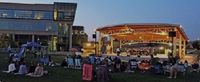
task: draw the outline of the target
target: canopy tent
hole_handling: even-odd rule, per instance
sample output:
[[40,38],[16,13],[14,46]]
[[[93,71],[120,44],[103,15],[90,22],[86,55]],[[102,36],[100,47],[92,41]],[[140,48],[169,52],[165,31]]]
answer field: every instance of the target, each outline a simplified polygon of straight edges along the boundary
[[18,53],[15,54],[15,58],[18,60],[19,60],[23,57],[24,57],[25,52],[27,47],[32,47],[41,48],[43,46],[35,42],[27,42],[26,44],[22,44],[22,45]]

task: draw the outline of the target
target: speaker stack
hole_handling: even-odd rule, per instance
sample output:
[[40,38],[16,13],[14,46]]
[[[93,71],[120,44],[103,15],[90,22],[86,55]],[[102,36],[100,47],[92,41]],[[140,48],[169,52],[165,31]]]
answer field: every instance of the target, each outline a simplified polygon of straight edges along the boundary
[[176,37],[176,32],[174,31],[170,31],[168,35],[170,37]]

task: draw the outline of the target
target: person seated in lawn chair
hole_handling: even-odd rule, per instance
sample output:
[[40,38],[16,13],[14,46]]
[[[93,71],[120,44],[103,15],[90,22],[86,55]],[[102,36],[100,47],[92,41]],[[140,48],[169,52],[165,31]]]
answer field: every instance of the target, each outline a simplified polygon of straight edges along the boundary
[[192,64],[190,72],[195,72],[199,73],[200,71],[200,67],[198,63],[193,63],[195,64]]
[[185,65],[181,62],[179,62],[178,65],[177,70],[178,68],[178,72],[183,74],[184,76],[186,72],[186,68]]
[[150,62],[147,60],[142,60],[140,64],[138,66],[141,72],[143,73],[147,71],[151,68]]
[[95,54],[90,54],[89,59],[88,57],[88,62],[93,65],[93,63],[94,65],[96,61]]
[[75,58],[75,69],[81,69],[82,64],[81,66],[82,58],[82,57],[79,53],[79,55],[76,55]]
[[155,66],[154,64],[152,68],[154,73],[157,74],[159,74],[163,73],[162,64],[163,63],[157,62],[156,62]]
[[130,59],[132,60],[128,60],[130,61],[128,62],[130,67],[130,71],[132,71],[132,72],[138,68],[137,60],[135,59]]
[[177,63],[174,64],[172,62],[171,65],[169,69],[169,71],[165,71],[165,73],[168,72],[170,73],[170,76],[167,78],[176,78],[177,77],[177,73],[183,73],[181,74],[185,75],[186,69],[183,63],[181,62]]
[[177,64],[173,64],[175,65],[172,65],[169,69],[170,76],[167,78],[176,78],[177,76],[178,69],[177,68]]
[[120,72],[121,70],[121,59],[119,57],[115,57],[113,61],[114,61],[114,71],[116,72]]
[[101,62],[105,59],[101,56],[103,55],[99,55],[96,59],[96,64],[98,65],[103,63]]
[[165,74],[170,72],[170,68],[171,66],[169,62],[167,61],[163,61],[162,66],[164,74],[165,76]]
[[106,57],[105,60],[107,60],[107,64],[109,71],[110,72],[114,71],[112,69],[112,58],[110,57]]
[[72,55],[69,55],[67,58],[68,68],[74,68],[75,63],[74,65],[74,59]]
[[[182,66],[179,66],[179,63],[173,63],[175,64],[171,63],[171,67],[169,69],[170,76],[167,78],[176,78],[177,76],[177,74],[178,72],[183,70],[184,69],[180,68]],[[184,68],[184,65],[183,66]]]

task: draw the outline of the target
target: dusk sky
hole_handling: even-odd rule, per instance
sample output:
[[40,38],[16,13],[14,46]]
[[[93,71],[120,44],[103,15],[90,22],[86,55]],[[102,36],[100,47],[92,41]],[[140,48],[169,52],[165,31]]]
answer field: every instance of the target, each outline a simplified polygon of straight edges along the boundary
[[128,23],[166,23],[179,24],[183,26],[184,30],[190,39],[191,40],[195,40],[200,37],[200,0],[0,0],[0,2],[7,2],[28,3],[48,3],[52,4],[54,2],[71,2],[78,3],[78,4],[75,21],[74,20],[74,25],[80,25],[84,26],[86,31],[90,37],[90,39],[92,34],[96,28],[108,25],[112,25]]

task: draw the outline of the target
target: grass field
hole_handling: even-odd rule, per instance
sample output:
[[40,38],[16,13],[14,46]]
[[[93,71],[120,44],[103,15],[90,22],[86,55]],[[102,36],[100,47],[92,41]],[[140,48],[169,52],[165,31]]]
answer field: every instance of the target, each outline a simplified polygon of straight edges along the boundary
[[[3,82],[83,82],[81,76],[81,70],[66,69],[66,68],[61,67],[57,66],[59,67],[45,67],[45,69],[49,71],[48,75],[43,76],[43,77],[38,78],[34,78],[25,76],[21,76],[17,75],[7,74],[0,72],[0,81]],[[176,78],[178,79],[168,79],[167,76],[161,75],[146,74],[142,74],[138,72],[134,73],[112,73],[111,76],[112,77],[110,81],[111,82],[200,82],[200,72],[199,74],[195,73],[189,73],[185,75],[187,76],[181,76],[181,75]],[[0,54],[0,71],[8,69],[7,68],[7,64],[8,66],[6,54]],[[60,63],[64,57],[62,56],[52,56],[52,57],[56,62]],[[95,82],[97,81],[92,81]]]

